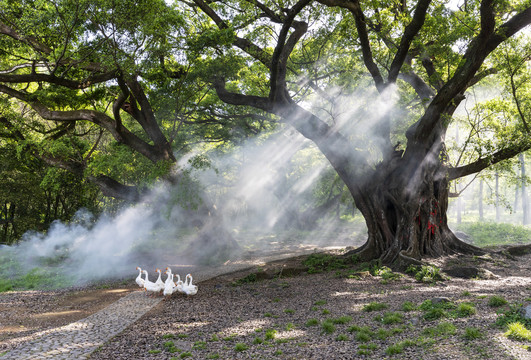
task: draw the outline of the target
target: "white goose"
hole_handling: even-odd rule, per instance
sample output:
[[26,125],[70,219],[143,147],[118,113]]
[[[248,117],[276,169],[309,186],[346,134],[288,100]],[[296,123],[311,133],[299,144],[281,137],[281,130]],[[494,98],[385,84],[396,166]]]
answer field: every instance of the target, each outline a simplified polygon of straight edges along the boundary
[[181,279],[179,274],[176,274],[177,278],[177,281],[175,283],[174,292],[177,291],[180,293],[184,293],[183,286],[183,281]]
[[138,286],[140,287],[144,287],[144,278],[143,280],[141,276],[142,274],[142,270],[141,268],[137,266],[136,269],[137,271],[138,269],[139,273],[135,280]]
[[191,274],[187,274],[186,277],[185,281],[183,285],[183,291],[188,295],[195,295],[197,292],[198,288],[195,284],[194,286],[192,282],[193,279]]
[[164,285],[165,285],[161,278],[161,270],[157,268],[156,271],[157,273],[158,271],[158,278],[155,283],[158,288],[158,292],[160,292],[164,290]]
[[144,285],[144,290],[149,293],[153,293],[160,292],[159,287],[156,283],[153,282],[148,279],[148,274],[146,270],[142,270],[142,273],[145,274]]
[[171,270],[168,266],[165,270],[165,274],[167,274],[167,277],[164,283],[165,288],[166,287],[173,283],[173,275]]
[[163,292],[164,297],[165,296],[171,296],[174,291],[175,286],[173,280],[173,275],[171,272],[168,274],[168,278],[166,280]]

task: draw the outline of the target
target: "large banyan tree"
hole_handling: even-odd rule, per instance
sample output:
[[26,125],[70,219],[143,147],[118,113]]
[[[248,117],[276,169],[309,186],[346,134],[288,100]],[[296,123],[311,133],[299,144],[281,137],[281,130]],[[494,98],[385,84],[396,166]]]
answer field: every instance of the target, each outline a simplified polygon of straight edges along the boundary
[[[72,134],[90,139],[84,151],[66,158],[60,151],[51,152],[42,146],[34,152],[49,163],[86,176],[109,195],[137,200],[138,188],[122,184],[107,173],[87,172],[89,161],[103,145],[102,139],[126,146],[155,164],[175,163],[176,144],[187,136],[182,134],[193,125],[194,136],[225,137],[243,129],[259,133],[267,121],[286,123],[314,142],[347,187],[368,228],[368,241],[357,251],[365,257],[390,263],[460,252],[480,251],[458,240],[446,224],[450,181],[475,173],[513,157],[531,147],[527,122],[529,112],[522,79],[529,73],[525,44],[521,31],[531,23],[530,1],[465,0],[461,1],[425,0],[412,1],[304,0],[135,1],[32,1],[14,2],[3,0],[0,21],[0,90],[3,108],[12,110],[21,104],[32,110],[24,119],[35,115],[56,125],[40,129],[41,139],[56,140]],[[469,163],[451,167],[444,139],[456,110],[470,91],[495,77],[500,85],[507,79],[515,111],[504,111],[515,121],[503,141],[477,152]],[[3,127],[10,137],[25,142],[24,121],[5,114],[1,117]]]
[[[450,181],[475,173],[528,149],[531,145],[524,111],[519,112],[520,125],[514,128],[515,133],[501,145],[483,153],[466,165],[451,167],[447,159],[445,137],[455,111],[467,95],[467,91],[502,69],[490,57],[499,47],[531,23],[531,7],[527,1],[513,2],[486,0],[452,2],[424,0],[415,1],[307,0],[278,2],[272,1],[227,1],[211,2],[193,0],[192,9],[202,11],[205,33],[209,26],[216,26],[221,34],[232,34],[224,44],[238,49],[235,53],[217,46],[219,53],[210,54],[212,62],[221,63],[231,56],[246,55],[245,59],[262,72],[264,93],[250,93],[240,83],[241,75],[212,74],[212,83],[220,99],[227,104],[256,108],[275,115],[313,141],[346,185],[367,224],[368,240],[357,252],[368,258],[378,258],[386,263],[401,262],[459,252],[474,252],[479,250],[458,239],[448,227],[447,215]],[[336,118],[310,108],[303,94],[309,91],[331,108],[340,106],[341,98],[333,86],[359,88],[349,93],[370,104],[375,115],[367,125],[352,111]],[[418,101],[414,112],[402,102],[392,109],[389,105],[398,91],[403,98],[409,90],[410,102]],[[372,87],[379,96],[358,96],[363,92],[370,92]],[[366,77],[372,78],[372,84],[367,88]],[[516,104],[523,101],[513,92]]]

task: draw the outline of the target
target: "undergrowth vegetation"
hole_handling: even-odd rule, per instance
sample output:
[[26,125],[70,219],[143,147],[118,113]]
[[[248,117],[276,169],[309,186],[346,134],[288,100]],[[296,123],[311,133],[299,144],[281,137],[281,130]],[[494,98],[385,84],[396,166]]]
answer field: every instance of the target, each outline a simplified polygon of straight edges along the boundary
[[508,245],[526,244],[531,242],[531,229],[524,226],[505,223],[485,222],[473,222],[469,223],[462,223],[457,226],[457,230],[461,231],[467,234],[476,246],[483,247],[487,246]]

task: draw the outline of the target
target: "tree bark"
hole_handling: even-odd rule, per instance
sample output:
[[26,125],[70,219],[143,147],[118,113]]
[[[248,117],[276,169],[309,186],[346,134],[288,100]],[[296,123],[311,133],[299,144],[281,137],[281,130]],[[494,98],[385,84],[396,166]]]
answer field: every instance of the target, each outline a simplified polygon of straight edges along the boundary
[[380,165],[378,171],[361,189],[353,191],[357,206],[365,218],[368,230],[368,240],[361,248],[353,251],[368,259],[379,258],[383,263],[403,267],[425,258],[432,258],[457,253],[483,254],[482,250],[459,240],[448,227],[447,216],[449,188],[446,166],[440,163],[437,150],[423,161],[402,157],[397,153],[394,159],[390,159]]

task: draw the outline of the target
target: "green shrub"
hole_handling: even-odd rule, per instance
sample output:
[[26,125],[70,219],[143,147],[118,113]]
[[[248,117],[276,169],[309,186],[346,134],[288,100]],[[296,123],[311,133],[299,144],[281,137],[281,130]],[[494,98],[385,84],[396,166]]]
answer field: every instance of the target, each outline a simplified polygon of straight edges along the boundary
[[386,349],[386,354],[389,355],[394,355],[402,353],[405,348],[408,347],[415,345],[415,343],[411,340],[405,340],[390,346]]
[[336,341],[348,341],[349,339],[348,335],[344,334],[341,334],[336,337]]
[[307,326],[315,326],[319,324],[319,321],[317,319],[313,318],[312,319],[308,319],[305,324]]
[[456,327],[451,323],[449,322],[442,322],[437,325],[437,326],[424,329],[422,334],[428,335],[433,337],[438,336],[454,335],[457,331]]
[[388,305],[384,303],[370,302],[370,303],[364,306],[362,310],[368,312],[377,311],[381,310],[386,309],[389,307]]
[[474,340],[483,337],[483,335],[479,329],[478,328],[470,327],[466,327],[463,336],[466,340]]
[[413,311],[416,310],[416,306],[410,301],[407,301],[402,304],[402,311],[407,312]]
[[430,321],[432,320],[436,320],[448,316],[446,311],[444,309],[440,308],[432,308],[430,309],[424,313],[423,318]]
[[329,319],[323,321],[321,325],[322,329],[322,333],[325,333],[330,334],[334,332],[335,332],[336,328],[333,322]]
[[522,323],[518,322],[514,322],[509,324],[508,323],[507,329],[508,328],[507,332],[504,335],[508,337],[516,340],[531,341],[531,331],[526,328]]
[[256,282],[258,278],[257,275],[257,273],[252,273],[244,277],[233,282],[233,285],[239,286],[240,285],[252,283]]
[[443,281],[444,279],[438,267],[431,265],[423,265],[421,266],[411,265],[406,269],[406,273],[414,274],[413,275],[417,281],[425,283],[433,283],[437,281]]
[[457,307],[456,312],[458,317],[467,317],[476,314],[476,309],[473,303],[460,303]]
[[199,349],[197,350],[205,349],[206,347],[206,342],[202,341],[196,341],[193,345],[192,349]]
[[277,331],[273,329],[268,329],[265,333],[265,339],[268,340],[272,340],[276,337]]
[[396,312],[386,312],[383,316],[379,316],[375,317],[375,321],[381,322],[384,324],[390,324],[401,323],[405,320],[403,314]]
[[235,351],[241,352],[247,350],[248,348],[248,346],[246,344],[242,343],[237,343],[235,346]]
[[490,297],[489,296],[488,305],[491,307],[500,307],[507,304],[509,302],[503,297],[498,295],[494,295]]

